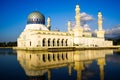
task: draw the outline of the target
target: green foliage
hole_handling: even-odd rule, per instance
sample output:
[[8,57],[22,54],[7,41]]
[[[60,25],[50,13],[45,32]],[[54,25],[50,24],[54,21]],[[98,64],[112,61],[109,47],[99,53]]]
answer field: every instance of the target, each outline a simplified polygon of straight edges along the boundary
[[113,38],[108,38],[107,40],[113,41],[113,45],[120,45],[120,38],[115,39]]
[[0,47],[12,47],[17,46],[17,42],[0,42]]
[[120,38],[118,39],[113,40],[113,44],[116,45],[120,45]]
[[0,42],[0,47],[6,47],[6,42]]

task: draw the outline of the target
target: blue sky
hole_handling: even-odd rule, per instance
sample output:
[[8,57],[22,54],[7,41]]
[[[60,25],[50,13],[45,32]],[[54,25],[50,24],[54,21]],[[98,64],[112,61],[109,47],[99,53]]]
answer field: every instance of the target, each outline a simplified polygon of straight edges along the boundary
[[[81,13],[85,12],[87,14],[93,17],[95,19],[86,23],[90,25],[88,26],[93,30],[97,29],[97,15],[98,11],[101,11],[103,15],[103,21],[104,19],[103,28],[106,30],[110,30],[108,31],[118,28],[116,27],[120,27],[120,6],[120,0],[0,0],[0,42],[9,41],[16,41],[17,39],[17,38],[23,30],[24,29],[27,22],[27,18],[29,14],[35,10],[37,10],[44,14],[44,15],[47,20],[47,17],[51,17],[52,30],[56,29],[60,29],[62,31],[67,31],[67,21],[70,20],[73,22],[74,22],[75,14],[75,8],[76,4],[78,4],[80,5]],[[120,32],[119,30],[118,32]]]

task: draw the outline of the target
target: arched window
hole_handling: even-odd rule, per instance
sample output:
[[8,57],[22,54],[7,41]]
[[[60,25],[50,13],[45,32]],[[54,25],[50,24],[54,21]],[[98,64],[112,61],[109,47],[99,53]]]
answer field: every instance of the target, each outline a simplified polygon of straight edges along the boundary
[[65,44],[67,47],[68,45],[68,39],[66,39]]
[[66,58],[68,61],[68,54],[66,52]]
[[53,54],[53,59],[55,62],[55,54]]
[[42,42],[44,47],[45,45],[46,47],[46,39],[44,38]]
[[30,55],[30,61],[31,59],[31,53]]
[[68,61],[68,54],[66,52],[66,58]]
[[62,53],[62,60],[64,60],[64,53]]
[[62,39],[61,44],[61,46],[64,46],[64,39]]
[[48,46],[50,46],[50,40],[52,39],[48,39]]
[[30,47],[31,45],[31,40],[30,42]]
[[51,61],[50,58],[50,54],[48,54],[48,60]]
[[55,44],[55,39],[53,39],[53,46],[57,46]]
[[58,52],[57,57],[57,59],[60,60],[60,56]]
[[45,63],[46,59],[45,61],[45,55],[44,53],[42,57],[44,58],[42,58]]
[[57,42],[57,46],[59,46],[59,45],[60,41],[59,43],[60,39],[58,39]]

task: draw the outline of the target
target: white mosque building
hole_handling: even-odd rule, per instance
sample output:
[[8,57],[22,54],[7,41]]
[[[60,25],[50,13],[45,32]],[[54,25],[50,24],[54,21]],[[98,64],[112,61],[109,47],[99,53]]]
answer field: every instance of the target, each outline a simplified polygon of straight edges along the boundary
[[45,19],[44,15],[37,11],[35,11],[29,14],[26,27],[25,28],[18,38],[17,41],[17,46],[20,47],[54,47],[71,46],[78,46],[97,47],[95,46],[100,47],[111,46],[113,45],[112,41],[106,41],[104,37],[105,32],[102,28],[102,16],[101,12],[98,12],[98,28],[96,32],[96,37],[94,36],[93,38],[92,33],[93,32],[85,32],[81,26],[81,21],[80,10],[79,5],[76,5],[75,12],[76,12],[75,19],[75,25],[72,29],[71,24],[71,23],[72,22],[68,21],[68,31],[66,32],[54,31],[56,30],[52,31],[51,28],[51,20],[48,16],[47,23],[47,27],[45,24]]

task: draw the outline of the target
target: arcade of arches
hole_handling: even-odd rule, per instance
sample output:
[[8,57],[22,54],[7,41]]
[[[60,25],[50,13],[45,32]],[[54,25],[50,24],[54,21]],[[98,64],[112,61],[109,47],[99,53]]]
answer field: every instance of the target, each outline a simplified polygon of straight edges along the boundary
[[42,42],[42,46],[68,46],[68,39],[52,39],[48,38],[50,39],[43,38]]
[[[44,38],[40,40],[38,40],[38,43],[36,45],[37,47],[41,47],[39,46],[44,47],[46,47],[53,46],[51,47],[56,46],[68,46],[69,44],[68,43],[68,39],[54,39],[56,38],[52,39],[50,38],[46,39],[48,38]],[[35,45],[31,40],[29,43],[30,47],[31,46]]]

